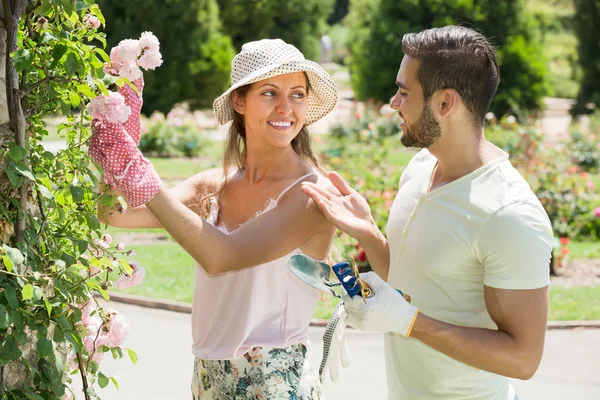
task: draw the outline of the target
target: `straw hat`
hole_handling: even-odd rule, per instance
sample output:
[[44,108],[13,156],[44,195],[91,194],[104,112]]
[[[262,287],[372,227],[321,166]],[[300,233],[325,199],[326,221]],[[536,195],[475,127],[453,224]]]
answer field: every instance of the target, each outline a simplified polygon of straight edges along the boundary
[[232,120],[234,116],[234,110],[231,100],[231,93],[236,89],[242,86],[283,74],[298,72],[306,72],[310,82],[311,87],[308,94],[308,109],[305,124],[309,125],[315,122],[330,112],[336,104],[338,96],[337,88],[331,77],[319,64],[305,59],[302,53],[294,46],[286,43],[280,39],[265,39],[244,44],[240,53],[236,55],[232,62],[231,75],[232,86],[213,102],[213,107],[217,121],[222,125]]

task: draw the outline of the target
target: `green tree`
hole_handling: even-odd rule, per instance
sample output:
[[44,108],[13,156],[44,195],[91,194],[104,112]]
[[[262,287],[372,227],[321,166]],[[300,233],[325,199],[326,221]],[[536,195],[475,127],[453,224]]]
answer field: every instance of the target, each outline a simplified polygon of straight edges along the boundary
[[110,0],[100,0],[99,2],[107,21],[106,31],[109,49],[123,39],[137,37],[144,31],[152,31],[160,40],[164,63],[157,71],[145,74],[146,84],[144,95],[144,112],[149,113],[155,110],[166,112],[177,102],[188,101],[193,108],[212,106],[213,100],[227,88],[230,78],[230,63],[235,54],[229,37],[222,33],[218,6],[215,0],[187,0],[157,1],[135,0],[120,2]]
[[577,99],[577,103],[573,110],[575,114],[589,113],[591,111],[585,106],[590,102],[600,106],[600,34],[597,27],[600,26],[600,0],[575,0],[576,11],[575,16],[575,31],[579,41],[579,62],[582,70],[582,74],[580,90]]
[[[109,58],[103,49],[94,44],[104,44],[104,35],[95,30],[105,20],[94,1],[5,0],[0,10],[0,93],[0,153],[0,319],[0,399],[41,399],[56,400],[62,398],[73,382],[72,373],[80,373],[82,386],[72,389],[88,400],[98,397],[95,390],[116,381],[101,372],[98,356],[104,352],[120,359],[127,352],[135,363],[135,352],[107,342],[103,345],[96,341],[100,333],[111,330],[113,313],[109,314],[99,306],[94,315],[99,324],[94,329],[82,319],[83,306],[97,303],[96,294],[108,299],[107,289],[113,285],[112,280],[124,272],[133,272],[125,259],[125,252],[103,242],[107,248],[99,246],[103,231],[97,216],[98,203],[113,204],[113,196],[99,195],[98,168],[86,154],[90,118],[83,110],[87,102],[114,84],[127,84],[122,80],[104,76],[103,65]],[[66,143],[66,149],[53,153],[45,150],[42,141],[47,134],[46,117],[62,112],[66,119],[58,128]],[[67,353],[72,354],[75,367],[67,362]]]
[[269,0],[218,0],[221,11],[221,17],[226,31],[231,37],[235,47],[238,51],[245,42],[269,38],[279,38],[288,43],[295,45],[307,58],[315,60],[319,58],[319,37],[325,30],[327,17],[331,14],[334,0],[288,0],[284,2],[277,2]]
[[546,65],[538,43],[537,30],[531,18],[523,12],[523,0],[507,2],[497,2],[490,0],[459,0],[452,2],[437,0],[352,0],[349,14],[346,20],[352,34],[350,40],[350,66],[353,87],[359,99],[371,98],[387,102],[395,91],[394,82],[402,56],[402,36],[409,32],[417,32],[423,29],[453,24],[461,24],[481,31],[496,45],[501,66],[501,82],[498,93],[491,108],[496,114],[512,113],[519,114],[540,109],[543,96],[547,93],[546,74]]

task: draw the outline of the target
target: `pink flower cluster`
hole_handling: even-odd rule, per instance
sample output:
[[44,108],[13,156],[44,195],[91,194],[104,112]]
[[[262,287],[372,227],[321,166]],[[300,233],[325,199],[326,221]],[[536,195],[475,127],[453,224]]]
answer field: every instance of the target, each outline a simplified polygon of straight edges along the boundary
[[143,281],[145,277],[146,273],[145,269],[139,266],[139,263],[136,261],[132,261],[128,264],[132,267],[133,271],[132,275],[123,274],[116,282],[116,287],[119,289],[124,289],[140,285]]
[[600,207],[596,207],[593,211],[594,216],[598,218],[600,218]]
[[125,104],[124,96],[117,92],[109,92],[109,96],[98,96],[91,101],[87,107],[87,110],[93,119],[104,120],[108,121],[110,123],[122,123],[126,122],[131,112],[130,107]]
[[86,25],[88,27],[95,30],[99,28],[101,24],[100,20],[95,16],[90,14],[88,14],[84,16],[83,21]]
[[129,39],[123,40],[115,47],[111,50],[110,57],[110,65],[105,66],[105,72],[110,74],[117,75],[124,77],[132,81],[139,79],[142,75],[140,68],[153,70],[162,64],[162,56],[159,50],[160,44],[157,38],[150,32],[143,32],[139,40]]
[[[83,345],[90,359],[100,364],[103,358],[104,354],[100,349],[103,345],[109,348],[114,348],[122,345],[129,331],[129,326],[122,315],[116,311],[111,309],[103,309],[102,317],[93,300],[89,300],[81,309],[82,313],[82,318],[80,325],[85,331],[85,336],[83,339]],[[75,352],[71,352],[68,356],[67,360],[73,370],[78,368]]]

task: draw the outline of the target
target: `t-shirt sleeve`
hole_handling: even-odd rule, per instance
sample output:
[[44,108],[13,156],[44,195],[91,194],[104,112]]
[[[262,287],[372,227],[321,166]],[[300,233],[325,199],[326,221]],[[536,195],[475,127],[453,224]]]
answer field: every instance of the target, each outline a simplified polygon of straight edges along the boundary
[[490,216],[482,227],[478,242],[479,257],[484,270],[484,284],[491,287],[506,289],[532,289],[544,287],[549,284],[549,266],[553,244],[553,231],[547,215],[541,205],[527,202],[517,202],[503,207]]

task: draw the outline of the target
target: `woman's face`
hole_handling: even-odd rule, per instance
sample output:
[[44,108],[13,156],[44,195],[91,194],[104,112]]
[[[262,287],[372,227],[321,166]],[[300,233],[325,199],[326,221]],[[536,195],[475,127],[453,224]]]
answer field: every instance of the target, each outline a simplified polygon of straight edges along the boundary
[[307,80],[305,74],[301,72],[296,72],[277,76],[254,83],[249,90],[244,99],[235,92],[232,99],[235,109],[244,116],[246,131],[246,140],[262,142],[276,148],[283,148],[289,145],[304,125],[308,106],[307,91]]

